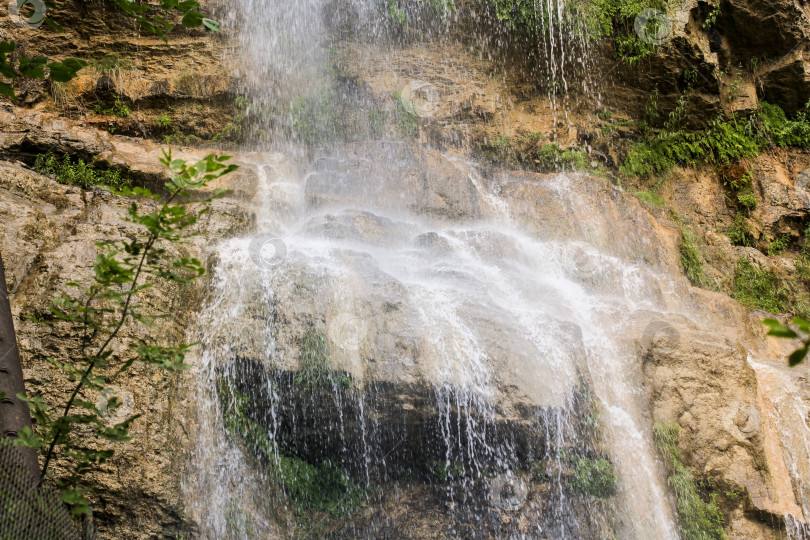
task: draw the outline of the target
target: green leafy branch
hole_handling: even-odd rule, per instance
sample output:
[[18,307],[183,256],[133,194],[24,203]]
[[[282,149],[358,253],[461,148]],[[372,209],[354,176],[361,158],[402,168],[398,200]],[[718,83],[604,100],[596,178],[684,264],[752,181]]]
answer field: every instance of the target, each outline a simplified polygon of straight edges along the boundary
[[789,366],[794,367],[802,363],[807,356],[810,349],[810,322],[800,318],[794,318],[790,325],[785,325],[775,319],[770,318],[763,321],[763,324],[769,327],[770,329],[767,335],[779,338],[790,339],[799,339],[803,342],[803,346],[791,353],[788,358]]
[[[141,415],[135,414],[111,426],[104,421],[120,407],[121,401],[114,396],[109,399],[104,414],[92,399],[93,394],[102,396],[111,394],[110,381],[126,372],[137,363],[155,366],[173,372],[188,369],[184,358],[192,344],[158,345],[145,336],[150,332],[131,332],[132,337],[120,335],[127,322],[146,330],[155,326],[156,320],[171,317],[169,312],[147,313],[142,302],[143,293],[162,280],[187,285],[204,274],[204,268],[199,259],[173,256],[167,248],[181,243],[196,234],[192,229],[200,216],[209,210],[211,201],[226,193],[217,189],[198,212],[189,211],[187,202],[176,202],[178,198],[187,197],[189,189],[205,187],[209,182],[235,170],[237,166],[227,164],[228,156],[208,156],[191,166],[165,152],[161,161],[169,170],[171,180],[165,184],[168,194],[164,202],[147,211],[133,199],[124,220],[137,225],[140,232],[131,238],[114,243],[97,243],[103,251],[96,256],[91,284],[68,283],[69,287],[78,291],[75,295],[63,293],[52,299],[49,319],[36,321],[51,326],[61,323],[69,323],[78,342],[64,363],[52,358],[48,361],[63,372],[74,388],[65,403],[57,407],[36,396],[27,399],[21,393],[18,397],[28,403],[37,426],[34,430],[25,427],[17,443],[43,453],[41,475],[44,480],[54,460],[70,471],[69,476],[53,480],[62,491],[62,500],[71,505],[74,514],[88,513],[89,507],[79,482],[82,477],[109,459],[114,452],[104,444],[128,441],[131,424]],[[156,200],[160,198],[147,189],[125,187],[118,194]]]
[[[46,56],[38,56],[30,59],[20,58],[16,61],[10,57],[16,49],[16,43],[7,41],[0,41],[0,75],[12,81],[21,76],[29,78],[40,79],[46,78],[45,69],[48,68],[48,75],[53,82],[67,82],[76,77],[78,71],[87,65],[85,61],[74,58],[68,58],[60,62],[50,62]],[[14,100],[15,95],[11,84],[0,82],[0,95]]]

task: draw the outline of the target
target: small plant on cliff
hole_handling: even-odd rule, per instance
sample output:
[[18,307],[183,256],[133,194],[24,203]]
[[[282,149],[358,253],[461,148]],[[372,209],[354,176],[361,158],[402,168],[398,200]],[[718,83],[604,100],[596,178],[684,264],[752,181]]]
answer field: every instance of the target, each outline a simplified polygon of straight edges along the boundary
[[339,136],[338,127],[338,116],[330,95],[327,91],[321,91],[307,97],[298,97],[293,100],[290,106],[290,122],[293,133],[301,142],[310,145],[315,145],[336,140]]
[[157,117],[155,121],[156,125],[164,129],[168,129],[172,125],[172,121],[170,116],[168,113],[164,113]]
[[638,198],[643,201],[654,206],[663,207],[667,204],[665,202],[654,190],[644,190],[634,193]]
[[[165,184],[168,192],[163,202],[141,206],[137,198],[156,201],[161,198],[142,188],[123,188],[121,195],[133,196],[125,220],[137,226],[139,233],[118,242],[98,243],[100,250],[93,264],[93,278],[88,284],[69,283],[75,294],[63,293],[53,298],[49,314],[35,321],[52,327],[56,334],[75,336],[76,342],[65,359],[49,358],[50,362],[62,372],[72,390],[64,403],[55,403],[43,396],[34,396],[27,400],[35,422],[35,429],[25,428],[18,439],[19,443],[42,453],[41,477],[54,482],[76,515],[90,510],[81,479],[114,455],[110,443],[128,441],[131,425],[140,415],[135,414],[111,425],[108,419],[122,404],[109,387],[110,381],[128,371],[137,363],[158,367],[170,372],[187,369],[185,355],[191,346],[186,344],[159,345],[146,331],[159,319],[170,317],[172,313],[148,311],[144,293],[159,281],[169,281],[184,286],[205,273],[200,260],[175,255],[168,249],[189,239],[200,214],[207,210],[209,199],[199,213],[189,211],[189,203],[177,201],[187,196],[190,188],[203,187],[209,182],[236,169],[235,165],[227,165],[228,156],[208,156],[193,165],[172,158],[168,151],[160,161],[169,169],[171,180]],[[139,330],[123,334],[125,327]],[[223,191],[215,191],[212,198],[221,196]],[[59,464],[54,475],[53,463]]]
[[754,238],[749,229],[744,217],[738,213],[731,225],[725,232],[726,236],[731,240],[732,244],[737,246],[752,247],[754,243]]
[[733,297],[745,306],[754,309],[760,309],[772,313],[780,313],[785,311],[787,291],[781,286],[776,276],[772,273],[756,267],[742,256],[737,263],[734,279]]
[[715,495],[711,494],[707,501],[702,497],[692,474],[683,462],[683,458],[678,448],[680,436],[680,425],[658,423],[654,424],[654,438],[656,446],[668,469],[668,482],[675,493],[679,527],[682,540],[727,540],[723,527],[723,516],[717,505]]
[[113,106],[108,108],[103,107],[100,103],[94,106],[94,113],[115,116],[125,118],[131,115],[131,109],[121,101],[119,96],[116,96]]
[[351,384],[351,380],[348,375],[332,372],[327,339],[322,331],[313,326],[309,326],[300,342],[299,369],[294,381],[304,392],[309,392],[318,388],[331,387],[348,388]]
[[618,481],[615,475],[612,463],[608,460],[603,458],[592,458],[585,456],[574,455],[570,459],[572,467],[572,475],[568,482],[568,487],[579,494],[599,498],[608,498],[615,494]]
[[[628,176],[648,177],[666,172],[676,165],[685,166],[709,165],[724,166],[757,156],[761,151],[777,147],[788,146],[810,148],[810,109],[806,107],[797,113],[794,119],[788,119],[782,109],[775,105],[762,102],[759,110],[748,117],[733,115],[727,118],[719,117],[708,123],[703,130],[695,131],[672,130],[673,125],[654,134],[651,130],[629,150],[620,172]],[[731,189],[744,189],[740,186]],[[677,108],[674,114],[678,117]],[[752,202],[749,196],[747,203]]]
[[[401,6],[400,3],[404,3],[397,0],[378,0],[378,5],[386,17],[400,29],[404,29],[408,26],[409,18],[409,10]],[[425,0],[421,3],[426,6],[433,14],[437,15],[443,19],[456,10],[455,0]]]
[[686,276],[692,284],[698,287],[704,286],[706,281],[703,268],[704,261],[698,248],[697,237],[693,231],[685,227],[681,229],[682,237],[679,247],[680,257]]
[[55,154],[40,154],[35,161],[34,169],[41,173],[54,175],[59,183],[70,185],[77,185],[86,189],[93,187],[106,187],[116,191],[131,185],[131,179],[122,178],[119,171],[113,169],[107,170],[98,169],[91,163],[86,163],[80,158],[74,162],[69,155],[64,155],[60,161]]
[[747,188],[740,191],[737,195],[737,202],[744,208],[751,210],[756,209],[758,203],[754,192],[751,188]]
[[331,374],[328,344],[323,332],[311,325],[306,331],[300,343],[299,364],[299,369],[295,379],[296,383],[306,391],[329,384]]
[[768,243],[767,252],[769,256],[778,256],[783,254],[787,250],[789,246],[790,238],[788,235],[783,235],[776,238],[772,241]]
[[397,91],[391,96],[395,103],[395,120],[402,134],[407,137],[414,138],[419,136],[419,129],[418,116],[412,102],[403,97],[401,93]]
[[134,66],[131,60],[123,58],[116,54],[108,54],[97,60],[91,62],[93,68],[97,73],[114,77],[119,75],[124,71],[133,70]]

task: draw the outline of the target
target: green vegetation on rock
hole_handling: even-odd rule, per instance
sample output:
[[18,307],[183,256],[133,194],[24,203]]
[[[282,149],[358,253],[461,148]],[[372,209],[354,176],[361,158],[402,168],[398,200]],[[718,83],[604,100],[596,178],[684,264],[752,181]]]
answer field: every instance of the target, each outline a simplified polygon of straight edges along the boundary
[[299,363],[299,368],[294,381],[305,393],[320,388],[331,388],[336,386],[344,389],[351,386],[351,378],[346,374],[333,371],[331,365],[328,342],[322,331],[314,326],[309,326],[300,342]]
[[529,169],[544,172],[554,172],[567,171],[571,172],[588,170],[588,156],[586,150],[577,148],[564,149],[556,143],[541,143],[542,135],[537,133],[533,133],[526,136],[519,136],[511,137],[503,136],[492,142],[490,154],[499,161],[507,163],[517,163]]
[[303,509],[326,512],[334,516],[342,515],[347,511],[362,505],[365,500],[366,490],[356,484],[335,464],[329,461],[314,465],[295,456],[283,454],[268,436],[264,428],[247,414],[248,397],[238,390],[234,382],[226,375],[220,375],[218,381],[219,398],[225,427],[229,434],[240,437],[249,448],[265,461],[268,472],[283,489],[289,499]]
[[116,96],[113,106],[108,108],[103,107],[100,103],[94,106],[94,111],[98,114],[111,115],[116,116],[121,118],[125,118],[131,115],[131,109],[119,99],[121,97]]
[[568,481],[568,487],[579,494],[599,498],[607,498],[615,495],[618,481],[615,475],[612,463],[604,458],[592,458],[585,456],[575,455],[570,458],[572,468],[571,477]]
[[643,190],[635,193],[636,196],[642,201],[655,206],[662,207],[666,204],[664,200],[655,192],[651,190]]
[[702,497],[697,484],[692,474],[683,462],[683,458],[678,448],[680,437],[680,425],[657,423],[654,426],[654,437],[656,446],[668,469],[668,482],[675,494],[679,528],[682,540],[727,540],[723,527],[724,519],[716,501],[716,494],[710,494],[707,501]]
[[732,244],[738,246],[751,247],[754,243],[754,238],[749,229],[744,217],[738,213],[731,225],[725,232],[726,236],[731,240]]
[[697,245],[697,237],[691,229],[682,226],[681,231],[681,241],[679,245],[680,257],[686,276],[693,285],[700,287],[704,286],[706,281],[703,268],[704,262]]
[[727,118],[719,117],[708,123],[704,129],[697,131],[671,130],[667,129],[649,135],[630,149],[620,170],[625,176],[648,177],[667,172],[675,166],[715,165],[720,166],[756,157],[763,150],[781,146],[810,147],[810,122],[807,108],[797,113],[796,118],[790,121],[778,106],[762,102],[758,111],[747,118],[736,115]]
[[[67,283],[68,291],[60,293],[51,300],[50,311],[41,318],[32,317],[33,322],[48,326],[52,332],[70,330],[77,340],[67,340],[63,361],[49,359],[56,372],[53,385],[65,384],[73,390],[56,402],[52,395],[16,396],[28,404],[35,422],[33,429],[25,426],[15,443],[41,452],[41,477],[59,487],[62,501],[70,506],[73,514],[86,514],[90,512],[85,478],[92,472],[101,473],[100,467],[115,454],[112,445],[130,440],[130,427],[141,414],[127,415],[119,422],[111,423],[109,418],[123,404],[110,384],[119,377],[126,376],[134,364],[172,372],[189,369],[184,357],[192,345],[173,342],[161,346],[156,338],[145,342],[142,336],[156,328],[157,321],[169,318],[170,314],[155,306],[145,309],[145,292],[159,282],[185,286],[206,272],[198,259],[174,255],[169,248],[189,239],[201,213],[206,211],[211,201],[225,193],[218,189],[198,212],[189,211],[190,202],[177,202],[188,197],[187,186],[203,187],[212,180],[236,170],[237,166],[225,164],[229,156],[209,156],[191,165],[165,151],[162,161],[172,179],[165,184],[168,195],[164,198],[142,188],[122,188],[122,195],[132,195],[124,219],[133,226],[123,240],[98,244],[99,249],[92,263],[92,275],[83,283]],[[53,167],[66,165],[71,172],[76,169],[67,158],[63,163],[53,160]],[[125,325],[134,325],[129,333],[121,332]],[[140,201],[149,199],[155,204],[144,205]]]
[[131,185],[131,179],[122,178],[119,171],[112,169],[108,170],[98,169],[91,163],[86,163],[80,158],[74,162],[68,154],[64,155],[61,160],[53,153],[39,155],[36,159],[34,167],[40,173],[54,175],[59,183],[70,185],[76,185],[86,189],[93,187],[106,187],[114,190],[118,190]]
[[427,470],[429,482],[438,484],[447,482],[452,479],[457,480],[465,477],[466,471],[462,463],[457,461],[452,462],[449,467],[445,461],[437,460],[428,460],[425,464]]
[[411,138],[417,137],[419,133],[419,129],[418,116],[413,105],[409,100],[405,99],[399,91],[395,91],[392,96],[395,103],[395,119],[401,133],[405,136]]
[[91,62],[91,65],[97,73],[111,76],[115,76],[121,74],[121,72],[134,69],[133,63],[131,61],[116,54],[109,54]]
[[785,288],[780,286],[778,278],[772,273],[755,266],[744,257],[740,257],[737,264],[734,278],[733,297],[746,307],[763,310],[772,313],[780,313],[786,311],[786,299],[789,293]]

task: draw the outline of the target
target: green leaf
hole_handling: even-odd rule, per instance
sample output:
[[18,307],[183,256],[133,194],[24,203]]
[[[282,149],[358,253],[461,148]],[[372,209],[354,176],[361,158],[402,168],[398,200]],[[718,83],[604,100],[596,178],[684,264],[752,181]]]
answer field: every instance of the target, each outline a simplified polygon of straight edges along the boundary
[[804,319],[797,317],[792,320],[792,324],[798,327],[802,332],[806,333],[810,333],[810,323]]
[[217,21],[207,18],[203,18],[202,23],[206,30],[214,32],[221,32],[221,24]]
[[808,349],[805,345],[805,347],[799,349],[793,352],[788,358],[790,367],[794,367],[801,363],[804,360],[808,353]]
[[782,338],[797,338],[798,334],[789,328],[785,326],[780,326],[778,327],[772,327],[767,335],[770,336]]
[[44,445],[44,441],[38,435],[34,434],[30,426],[25,426],[22,430],[18,432],[18,438],[14,440],[14,444],[20,446],[38,450],[42,449]]
[[60,493],[60,500],[71,507],[71,514],[76,515],[89,514],[90,510],[89,503],[84,495],[84,491],[79,488],[70,488]]
[[187,28],[193,28],[198,27],[203,24],[204,17],[201,13],[192,10],[187,12],[184,16],[181,22],[182,25]]
[[799,336],[793,330],[779,322],[779,321],[775,319],[770,318],[764,320],[763,324],[771,328],[767,335],[775,337],[784,338],[796,338]]
[[73,58],[69,58],[61,62],[54,62],[47,65],[50,71],[50,77],[53,81],[60,82],[68,82],[77,76],[77,71],[87,66],[87,62]]
[[4,63],[0,63],[0,75],[1,75],[7,78],[13,79],[17,77],[17,73],[16,72],[11,65]]
[[200,7],[200,3],[196,0],[185,0],[177,5],[177,9],[184,12],[188,12],[190,10],[195,9]]
[[45,24],[46,24],[52,28],[59,32],[63,32],[65,30],[62,26],[51,19],[47,17],[44,20]]
[[20,58],[19,61],[19,72],[26,77],[40,79],[45,77],[43,68],[49,60],[45,57],[41,56],[30,59]]

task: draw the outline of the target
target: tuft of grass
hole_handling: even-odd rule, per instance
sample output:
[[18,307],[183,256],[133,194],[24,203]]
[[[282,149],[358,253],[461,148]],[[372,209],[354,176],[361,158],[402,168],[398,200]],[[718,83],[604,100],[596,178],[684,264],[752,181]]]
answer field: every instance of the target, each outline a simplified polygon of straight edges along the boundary
[[330,381],[331,374],[328,343],[324,333],[311,325],[305,332],[300,344],[299,363],[299,369],[295,379],[296,384],[300,385],[305,392],[317,387],[326,386]]
[[345,373],[334,372],[331,368],[331,363],[327,338],[322,331],[313,326],[309,326],[300,342],[299,363],[299,368],[294,382],[306,393],[318,388],[333,387],[345,389],[351,386],[351,378]]
[[786,311],[786,291],[781,287],[778,278],[772,273],[758,268],[741,256],[737,264],[734,278],[733,297],[746,307],[760,309],[772,313],[780,313]]
[[308,145],[315,145],[337,140],[339,136],[338,126],[339,118],[331,99],[327,93],[319,93],[309,97],[297,97],[291,102],[290,116],[292,131],[302,142]]
[[546,171],[582,171],[587,170],[588,166],[587,157],[587,151],[579,149],[562,149],[557,143],[549,143],[541,146],[530,156],[538,165],[541,170]]
[[445,461],[435,460],[429,460],[424,464],[427,470],[428,478],[431,483],[438,484],[446,482],[452,479],[460,479],[466,477],[466,471],[463,464],[459,461],[455,461],[448,466]]
[[164,129],[171,127],[172,123],[171,117],[168,113],[164,113],[156,118],[155,123],[160,127]]
[[749,210],[756,209],[758,203],[754,192],[752,188],[744,189],[737,194],[737,200],[740,205],[745,208]]
[[680,437],[680,426],[676,424],[655,423],[654,428],[654,437],[656,446],[668,469],[668,482],[675,493],[679,528],[682,540],[727,540],[723,529],[724,519],[717,503],[715,494],[708,495],[708,501],[702,497],[692,474],[683,462],[683,458],[678,448]]
[[131,109],[121,101],[119,96],[116,96],[113,106],[109,108],[104,108],[101,104],[97,104],[94,106],[94,110],[97,114],[112,115],[124,118],[131,115]]
[[402,134],[411,138],[415,138],[419,136],[419,118],[412,103],[408,100],[404,98],[400,92],[397,91],[392,94],[392,98],[395,102],[396,107],[395,112],[395,120]]
[[698,287],[704,286],[706,281],[703,269],[704,262],[698,248],[697,237],[694,232],[690,229],[683,227],[681,230],[682,235],[680,244],[679,245],[680,257],[686,276],[692,284]]
[[202,140],[199,137],[193,134],[185,134],[175,131],[173,134],[167,135],[163,137],[163,144],[170,144],[191,145]]
[[770,242],[767,247],[767,251],[769,256],[775,256],[782,255],[787,249],[789,245],[790,237],[787,235],[783,235]]
[[747,226],[743,216],[741,214],[737,214],[732,224],[726,232],[727,237],[731,240],[732,244],[737,246],[752,247],[754,243],[754,238]]
[[120,176],[120,172],[116,170],[104,170],[98,169],[91,163],[85,163],[82,159],[78,159],[74,162],[69,155],[65,155],[60,159],[52,153],[40,154],[36,159],[34,169],[40,173],[54,175],[59,183],[70,185],[77,185],[86,189],[92,187],[104,187],[114,190],[118,190],[131,186],[131,180]]
[[649,204],[656,206],[661,207],[665,206],[665,202],[658,194],[653,191],[648,190],[639,191],[634,194],[641,200]]
[[115,76],[120,74],[121,72],[134,69],[132,61],[115,54],[110,54],[90,63],[97,73],[109,76]]

